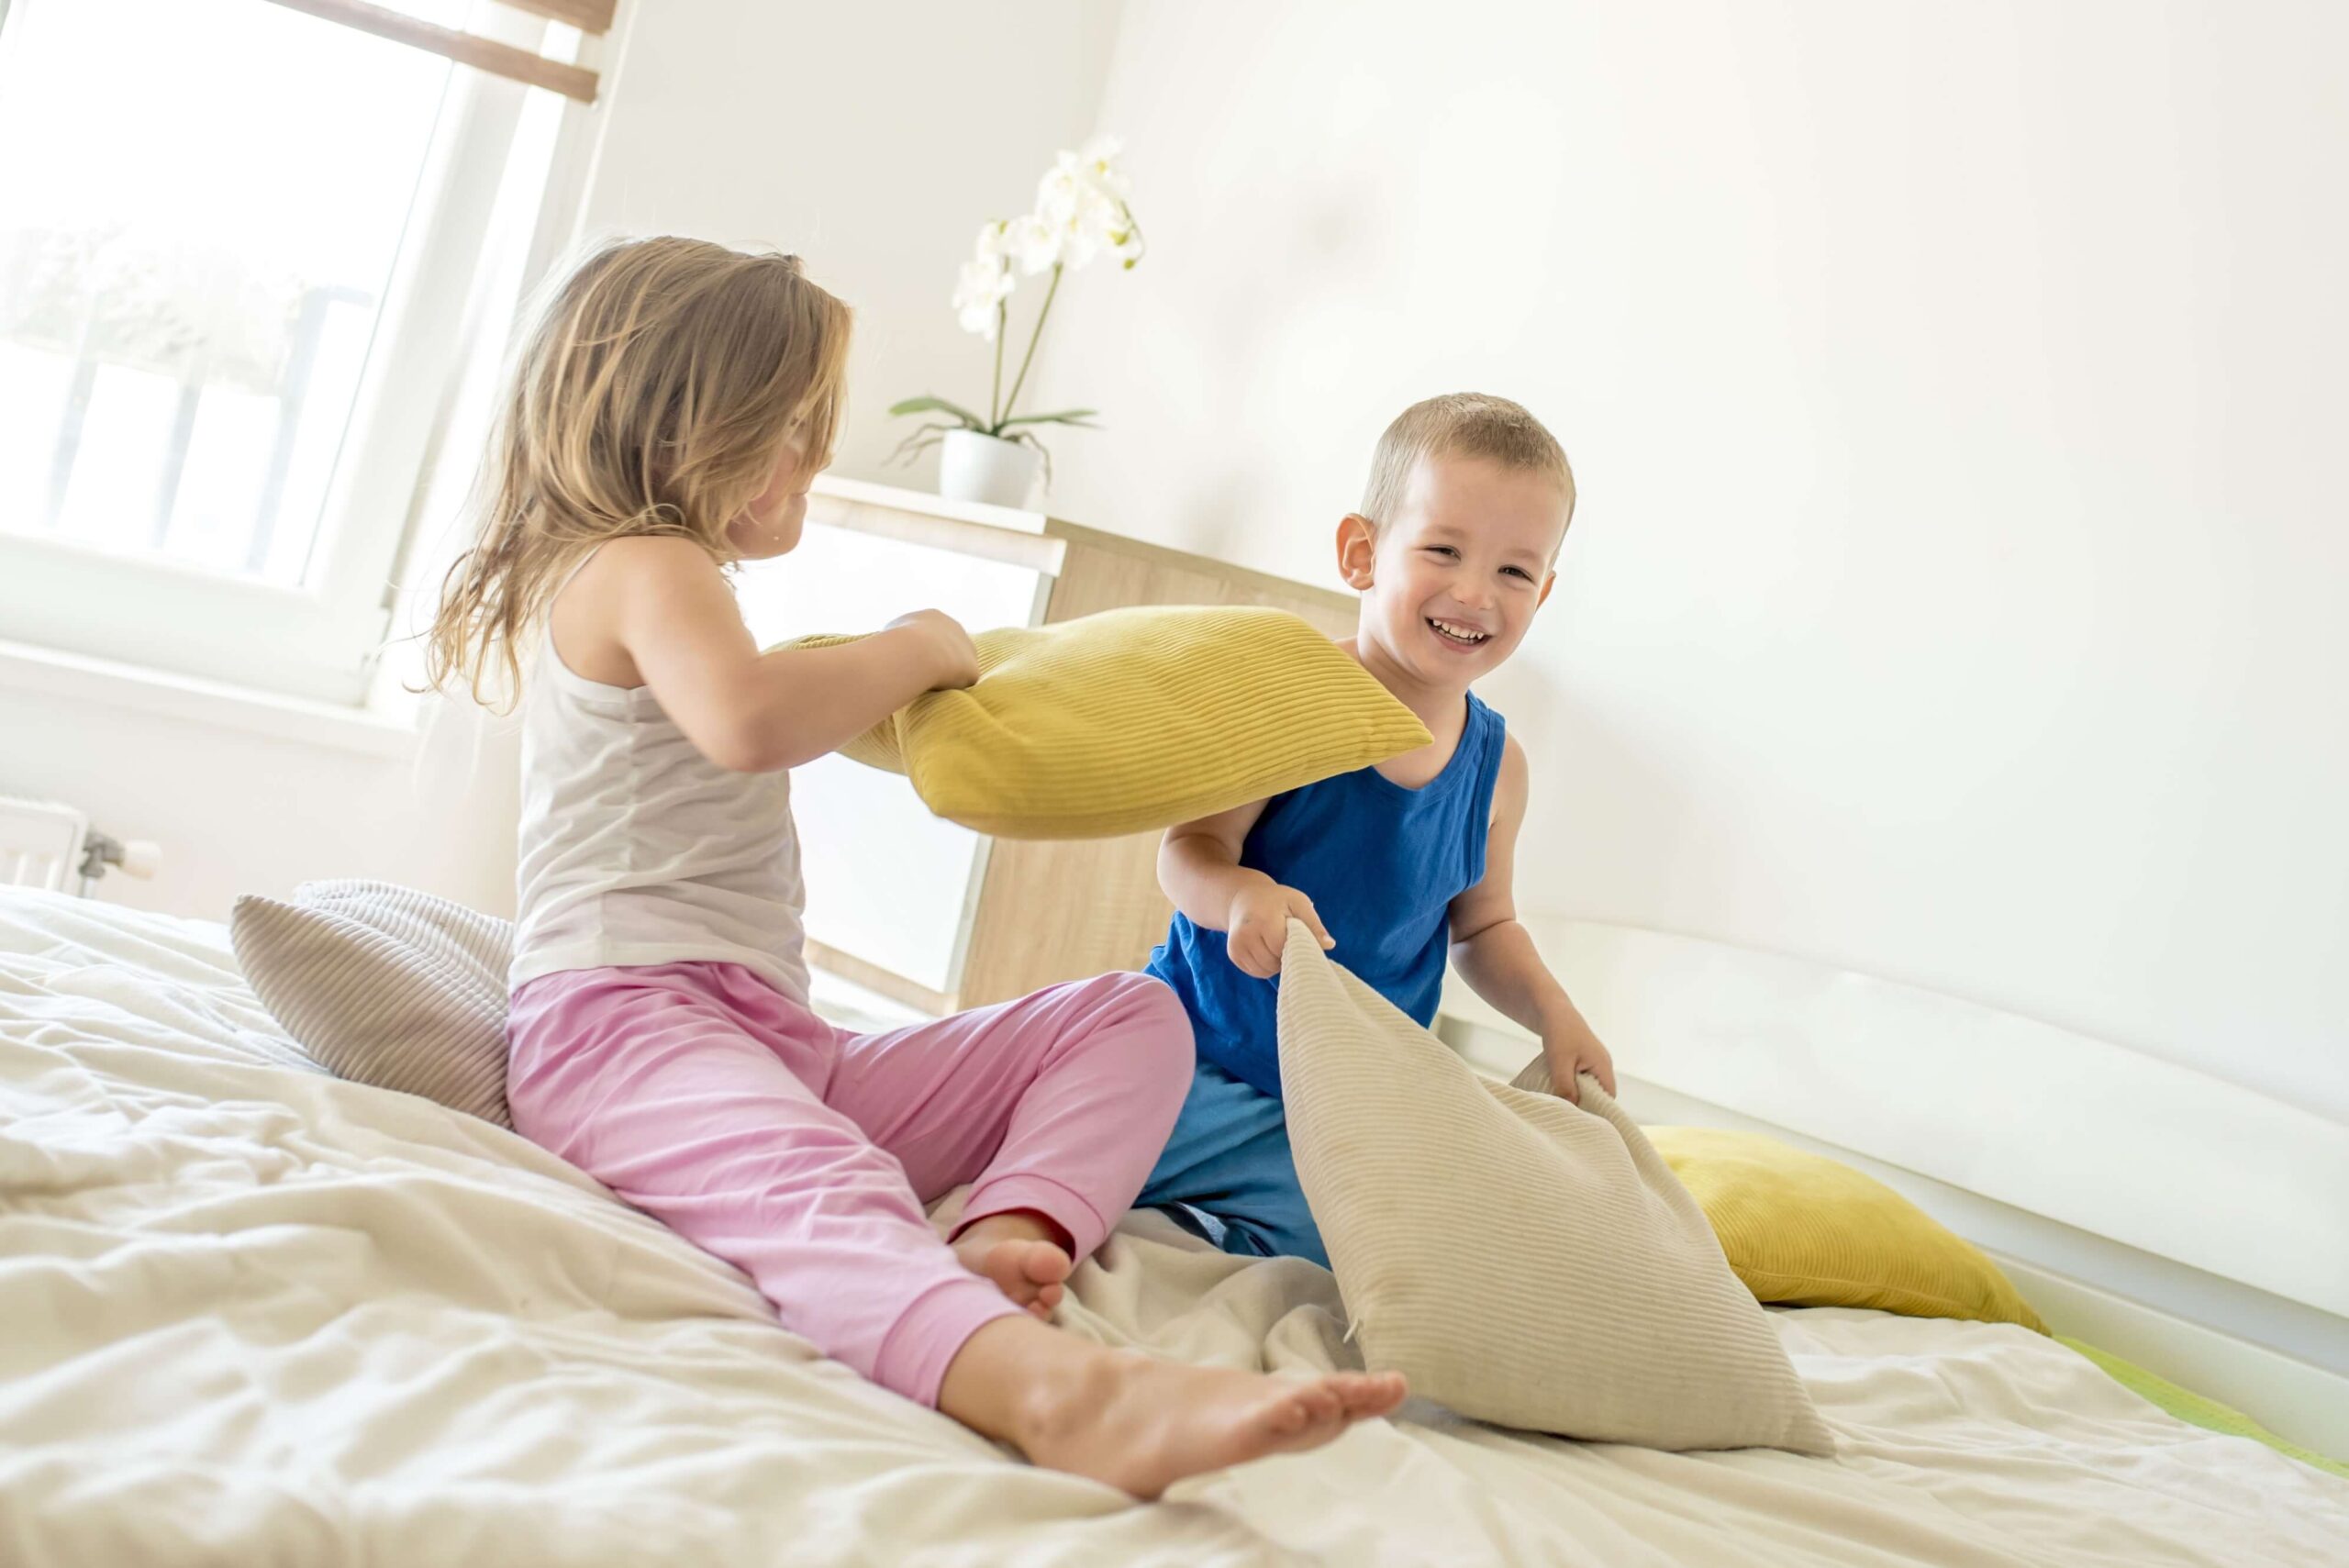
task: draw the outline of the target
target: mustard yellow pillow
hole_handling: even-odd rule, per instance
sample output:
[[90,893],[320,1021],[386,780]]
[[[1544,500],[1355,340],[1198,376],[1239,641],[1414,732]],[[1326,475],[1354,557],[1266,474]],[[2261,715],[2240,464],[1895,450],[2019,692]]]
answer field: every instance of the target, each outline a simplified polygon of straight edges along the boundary
[[1653,1144],[1700,1206],[1734,1272],[1759,1301],[1784,1305],[1868,1307],[1903,1315],[2014,1323],[2045,1333],[2043,1322],[1990,1259],[1887,1186],[1849,1166],[1759,1134],[1699,1127],[1656,1127],[1646,1129]]
[[[856,762],[908,775],[918,796],[936,815],[998,837],[1041,839],[1110,837],[1166,827],[1379,762],[1431,742],[1418,718],[1334,642],[1295,615],[1263,607],[1152,606],[1113,610],[1035,628],[994,629],[974,635],[983,674],[971,689],[927,694],[841,750]],[[823,646],[854,639],[826,637],[797,639],[796,646]]]

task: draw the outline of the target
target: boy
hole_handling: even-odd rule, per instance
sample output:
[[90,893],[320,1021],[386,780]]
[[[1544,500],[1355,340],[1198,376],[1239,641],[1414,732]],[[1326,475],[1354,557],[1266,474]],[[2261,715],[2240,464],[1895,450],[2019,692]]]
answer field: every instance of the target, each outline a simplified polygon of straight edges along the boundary
[[1615,1091],[1612,1060],[1541,961],[1513,906],[1511,857],[1529,794],[1526,753],[1469,685],[1510,656],[1548,594],[1575,496],[1571,470],[1555,439],[1523,407],[1499,397],[1456,394],[1413,405],[1380,438],[1362,511],[1344,517],[1336,532],[1340,573],[1362,595],[1358,635],[1341,645],[1426,724],[1432,744],[1386,762],[1169,829],[1160,851],[1159,877],[1177,913],[1147,968],[1174,989],[1192,1018],[1199,1057],[1184,1110],[1137,1205],[1163,1207],[1230,1252],[1329,1260],[1296,1176],[1286,1136],[1275,1039],[1276,979],[1288,917],[1300,918],[1339,962],[1425,1027],[1435,1013],[1447,956],[1479,995],[1541,1037],[1555,1084],[1571,1098],[1578,1071]]

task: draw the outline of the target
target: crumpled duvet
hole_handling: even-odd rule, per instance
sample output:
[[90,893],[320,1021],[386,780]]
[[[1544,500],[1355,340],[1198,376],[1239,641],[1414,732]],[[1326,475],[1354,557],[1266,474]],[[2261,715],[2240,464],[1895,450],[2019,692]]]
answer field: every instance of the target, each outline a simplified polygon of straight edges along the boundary
[[[1841,1446],[1834,1460],[1765,1451],[1678,1455],[1490,1430],[1418,1402],[1323,1449],[1192,1481],[1157,1506],[1023,1464],[950,1421],[869,1385],[783,1330],[748,1282],[517,1136],[418,1100],[333,1080],[305,1062],[239,980],[223,930],[42,894],[0,892],[0,1561],[19,1568],[262,1564],[2337,1564],[2349,1562],[2349,1483],[2166,1417],[2060,1345],[2020,1329],[1835,1309],[1772,1317]],[[1063,1320],[1076,1332],[1207,1362],[1297,1370],[1354,1364],[1330,1275],[1299,1260],[1246,1262],[1207,1251],[1153,1216],[1136,1216],[1077,1276]]]

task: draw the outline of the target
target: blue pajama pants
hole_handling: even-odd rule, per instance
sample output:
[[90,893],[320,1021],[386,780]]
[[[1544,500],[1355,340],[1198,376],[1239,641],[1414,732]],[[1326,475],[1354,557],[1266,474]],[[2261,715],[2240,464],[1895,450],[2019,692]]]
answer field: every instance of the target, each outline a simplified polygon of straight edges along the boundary
[[1284,1103],[1226,1073],[1209,1062],[1200,1061],[1167,1145],[1136,1201],[1136,1206],[1164,1207],[1184,1226],[1235,1255],[1299,1256],[1328,1267],[1330,1260],[1298,1181],[1286,1132]]

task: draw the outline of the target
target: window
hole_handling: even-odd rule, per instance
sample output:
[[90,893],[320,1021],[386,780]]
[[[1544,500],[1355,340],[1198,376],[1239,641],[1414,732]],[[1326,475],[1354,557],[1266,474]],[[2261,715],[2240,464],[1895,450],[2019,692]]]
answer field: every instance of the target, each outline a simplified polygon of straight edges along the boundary
[[[262,0],[9,0],[0,15],[0,637],[342,703],[361,702],[388,618],[390,581],[426,461],[470,342],[502,348],[504,318],[477,333],[478,292],[505,252],[530,245],[563,118],[563,99]],[[451,28],[484,12],[501,39],[528,45],[558,29],[465,0],[406,0],[396,10]]]

